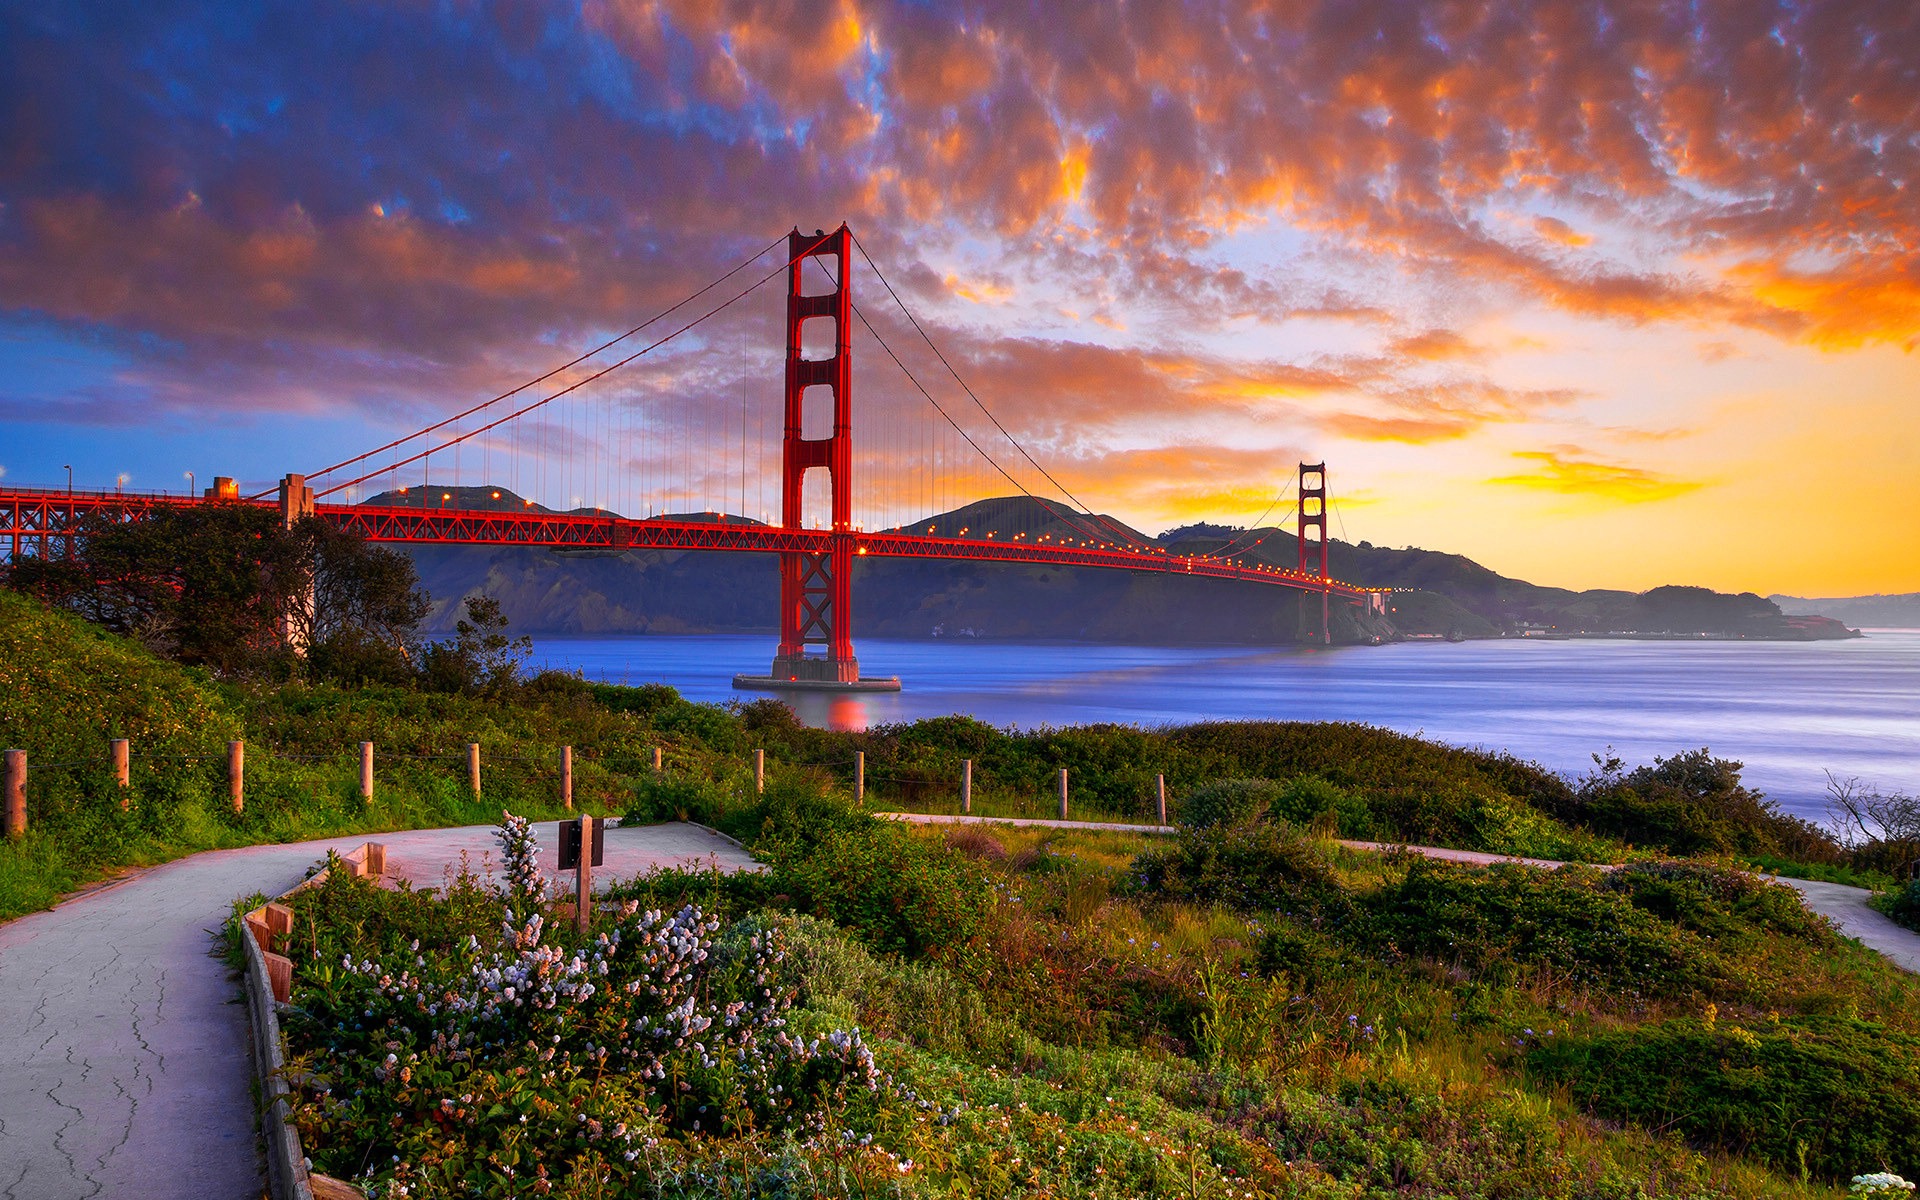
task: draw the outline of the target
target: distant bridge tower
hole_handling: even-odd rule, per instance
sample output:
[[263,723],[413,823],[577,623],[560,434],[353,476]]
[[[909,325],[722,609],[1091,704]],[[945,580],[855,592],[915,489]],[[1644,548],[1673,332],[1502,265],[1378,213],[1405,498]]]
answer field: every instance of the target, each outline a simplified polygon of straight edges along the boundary
[[[781,526],[787,529],[804,528],[804,483],[809,470],[825,469],[830,483],[830,537],[826,554],[785,550],[780,555],[780,639],[769,677],[735,676],[735,686],[832,690],[899,690],[895,678],[862,680],[851,639],[850,579],[856,538],[852,525],[851,484],[851,232],[844,223],[834,231],[804,235],[796,228],[789,236]],[[804,331],[809,320],[831,320],[834,351],[827,357],[812,360],[803,356]],[[804,435],[809,389],[816,389],[815,401],[832,403],[832,429],[827,437],[809,438]],[[809,261],[824,265],[834,284],[829,291],[808,295],[804,283]]]
[[1322,582],[1320,592],[1322,600],[1321,645],[1330,643],[1329,616],[1328,564],[1326,467],[1324,461],[1318,464],[1299,463],[1297,540],[1298,548],[1298,569],[1301,574],[1308,574],[1312,563],[1312,571]]

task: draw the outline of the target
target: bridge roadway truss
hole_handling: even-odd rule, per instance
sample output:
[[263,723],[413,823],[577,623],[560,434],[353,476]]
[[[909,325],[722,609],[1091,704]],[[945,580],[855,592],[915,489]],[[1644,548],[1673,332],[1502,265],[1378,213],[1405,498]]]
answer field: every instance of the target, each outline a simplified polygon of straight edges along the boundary
[[[1242,581],[1291,588],[1364,605],[1379,591],[1303,572],[1203,557],[1131,550],[1040,545],[996,539],[939,538],[905,533],[792,529],[741,521],[690,522],[527,511],[495,511],[319,504],[315,516],[374,543],[513,545],[554,549],[707,551],[821,555],[830,553],[841,538],[852,557],[916,558],[1106,568]],[[250,503],[277,509],[277,501],[207,500],[177,496],[0,488],[0,547],[13,555],[63,556],[84,522],[97,514],[113,520],[138,520],[156,509],[208,503]]]

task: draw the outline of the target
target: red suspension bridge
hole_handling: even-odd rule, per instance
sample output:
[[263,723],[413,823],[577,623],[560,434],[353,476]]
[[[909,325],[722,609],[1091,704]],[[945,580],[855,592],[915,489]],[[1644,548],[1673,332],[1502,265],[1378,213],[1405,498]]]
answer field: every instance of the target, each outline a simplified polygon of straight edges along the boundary
[[[312,516],[371,541],[532,547],[611,552],[638,550],[756,552],[779,556],[779,641],[768,675],[735,678],[745,688],[897,689],[898,680],[862,678],[850,631],[852,565],[861,557],[940,559],[1117,569],[1226,580],[1291,589],[1320,597],[1319,639],[1326,641],[1333,604],[1381,612],[1383,592],[1335,580],[1328,574],[1325,464],[1298,465],[1297,564],[1286,569],[1254,556],[1260,534],[1244,532],[1208,554],[1180,554],[1088,508],[1029,453],[958,373],[844,224],[834,232],[792,233],[652,320],[521,386],[363,453],[309,473],[285,475],[277,490],[245,496],[225,477],[200,496],[20,488],[0,488],[0,553],[61,556],[100,519],[138,519],[161,508],[217,502],[275,505],[289,522]],[[685,334],[724,349],[729,334],[719,317],[786,275],[783,408],[776,468],[763,418],[745,402],[749,378],[700,378],[697,357],[674,353]],[[893,332],[918,338],[968,403],[941,403],[851,296],[856,249],[894,301]],[[1004,482],[1040,504],[1048,529],[942,529],[922,516],[989,494]],[[861,453],[854,442],[852,341],[856,319],[900,370],[910,387],[879,390]],[[783,242],[786,260],[751,283],[724,291]],[[778,519],[745,515],[777,477]],[[564,500],[564,510],[517,497],[521,489]],[[716,292],[725,296],[696,317],[674,320]],[[857,464],[870,489],[862,505],[853,488]],[[643,333],[662,324],[673,328],[636,348]],[[659,370],[631,369],[651,355]],[[721,394],[741,395],[737,415]]]

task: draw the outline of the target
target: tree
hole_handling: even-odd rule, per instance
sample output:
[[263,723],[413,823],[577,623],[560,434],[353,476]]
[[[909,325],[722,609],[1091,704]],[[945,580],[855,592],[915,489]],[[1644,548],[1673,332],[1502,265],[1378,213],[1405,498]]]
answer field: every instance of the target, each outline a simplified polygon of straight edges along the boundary
[[1859,864],[1885,870],[1901,879],[1911,879],[1920,871],[1920,798],[1897,792],[1887,796],[1855,777],[1842,780],[1829,773],[1827,788],[1829,796],[1828,811],[1843,841]]
[[496,691],[516,683],[521,664],[531,652],[531,641],[528,637],[511,638],[505,632],[508,622],[497,599],[486,596],[470,596],[464,601],[465,616],[456,622],[454,639],[430,644],[423,655],[422,672],[426,686],[439,691],[474,693]]
[[408,663],[409,643],[428,607],[409,560],[397,552],[370,546],[311,517],[288,530],[275,510],[257,505],[218,502],[162,509],[130,522],[100,513],[84,519],[70,559],[20,559],[7,570],[8,585],[138,639],[165,656],[232,675],[298,669],[297,651],[318,648],[321,665],[378,658]]
[[295,603],[293,610],[297,633],[315,674],[348,682],[400,683],[415,673],[418,651],[414,644],[419,625],[430,609],[430,600],[420,588],[412,561],[404,554],[374,545],[319,520],[308,519],[294,527],[312,570],[311,606]]

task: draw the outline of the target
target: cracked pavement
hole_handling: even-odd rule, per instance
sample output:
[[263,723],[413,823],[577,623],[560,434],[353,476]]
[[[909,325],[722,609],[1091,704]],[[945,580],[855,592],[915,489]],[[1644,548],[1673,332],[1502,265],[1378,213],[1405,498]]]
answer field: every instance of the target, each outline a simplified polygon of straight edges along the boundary
[[[374,834],[201,853],[135,874],[125,880],[0,926],[0,1200],[78,1200],[107,1197],[257,1200],[266,1190],[252,1086],[246,1010],[236,977],[215,956],[213,932],[228,918],[234,899],[257,892],[274,895],[291,888],[328,849],[346,852],[372,839],[388,846],[388,873],[436,887],[465,851],[476,871],[497,856],[490,826]],[[608,830],[596,882],[628,877],[662,865],[715,866],[728,871],[755,867],[745,850],[696,825],[670,824]],[[541,862],[555,880],[556,821],[540,823]]]

